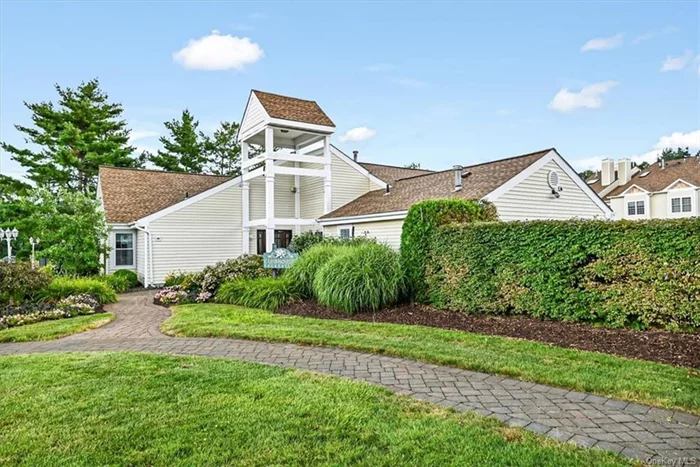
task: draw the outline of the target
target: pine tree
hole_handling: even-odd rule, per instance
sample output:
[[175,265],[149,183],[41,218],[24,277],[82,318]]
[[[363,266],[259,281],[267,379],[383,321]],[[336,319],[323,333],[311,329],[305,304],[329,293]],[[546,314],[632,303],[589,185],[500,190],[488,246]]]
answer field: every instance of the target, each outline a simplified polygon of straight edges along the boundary
[[2,142],[1,147],[26,169],[28,179],[55,192],[61,187],[87,194],[93,194],[96,189],[99,166],[104,165],[120,167],[143,167],[143,157],[135,157],[132,152],[136,149],[128,144],[130,131],[121,116],[123,111],[121,104],[108,102],[108,97],[99,87],[99,80],[93,80],[81,83],[76,90],[55,85],[60,100],[55,107],[51,101],[24,105],[32,112],[33,128],[15,124],[16,129],[25,134],[25,142],[37,147],[24,149]]
[[156,155],[148,154],[148,159],[156,166],[168,171],[194,173],[200,173],[204,171],[207,160],[204,154],[204,145],[196,131],[199,123],[186,108],[182,113],[180,120],[174,119],[164,124],[171,136],[163,136],[159,140],[163,146],[163,150],[158,150]]
[[206,169],[208,173],[217,175],[238,176],[240,173],[240,146],[237,139],[237,135],[239,124],[235,122],[221,122],[220,128],[215,131],[212,138],[200,132],[200,136],[203,141],[204,153],[207,160],[207,165]]

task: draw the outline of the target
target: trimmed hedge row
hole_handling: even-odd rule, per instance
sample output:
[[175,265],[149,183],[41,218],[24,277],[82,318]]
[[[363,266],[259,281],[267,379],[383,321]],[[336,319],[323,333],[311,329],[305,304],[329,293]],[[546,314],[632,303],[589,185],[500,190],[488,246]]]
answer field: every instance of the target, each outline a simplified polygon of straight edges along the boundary
[[401,240],[401,261],[405,272],[407,293],[414,301],[424,302],[427,298],[427,291],[425,283],[425,269],[429,259],[429,255],[433,237],[439,226],[450,223],[466,223],[490,221],[497,221],[498,217],[495,206],[487,202],[475,200],[451,199],[437,199],[424,201],[413,205],[408,212],[403,225]]
[[508,313],[525,314],[541,318],[585,322],[598,322],[611,327],[630,326],[635,328],[662,327],[669,329],[700,329],[700,219],[625,221],[541,221],[442,226],[430,235],[425,278],[428,300],[433,306],[469,312]]

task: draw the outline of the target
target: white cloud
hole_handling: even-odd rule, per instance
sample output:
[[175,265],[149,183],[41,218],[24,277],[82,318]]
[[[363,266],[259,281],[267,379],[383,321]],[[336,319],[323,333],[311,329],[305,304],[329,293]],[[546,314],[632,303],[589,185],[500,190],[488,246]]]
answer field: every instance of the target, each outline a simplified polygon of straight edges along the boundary
[[675,148],[679,147],[684,148],[688,147],[691,153],[700,150],[700,129],[686,133],[680,132],[675,132],[667,136],[663,136],[655,143],[650,151],[640,154],[612,157],[614,156],[594,156],[577,159],[571,161],[572,165],[578,170],[600,170],[602,160],[607,158],[616,159],[627,157],[633,162],[637,164],[644,162],[653,163],[665,148]]
[[624,41],[623,34],[620,33],[613,36],[605,38],[595,38],[588,41],[582,46],[581,50],[582,52],[600,50],[608,50],[618,48],[622,46]]
[[156,131],[144,130],[135,130],[131,132],[129,138],[129,142],[132,142],[144,139],[149,138],[160,136],[160,133]]
[[362,126],[364,127],[359,127],[353,128],[349,130],[343,135],[339,137],[340,142],[355,141],[361,141],[366,140],[372,137],[376,134],[375,130]]
[[595,83],[584,87],[578,92],[574,92],[570,91],[566,88],[561,89],[554,97],[549,106],[550,109],[560,112],[569,112],[581,108],[587,108],[592,109],[602,107],[602,95],[620,83],[613,81],[604,81],[606,82]]
[[693,52],[690,50],[686,50],[683,55],[675,57],[673,56],[668,56],[662,65],[660,71],[663,72],[674,71],[678,71],[683,70],[686,66],[690,64],[693,59]]
[[395,66],[389,63],[377,63],[369,65],[365,68],[367,71],[374,72],[384,72],[391,71],[395,69]]
[[416,79],[406,78],[403,78],[399,79],[395,79],[394,82],[402,86],[407,87],[417,88],[425,86],[425,82]]
[[186,47],[173,54],[173,60],[187,69],[210,70],[223,70],[232,69],[241,70],[247,65],[255,62],[264,57],[264,51],[258,44],[253,42],[247,37],[241,38],[229,35],[222,35],[214,29],[210,35],[197,39],[190,40]]
[[673,26],[669,26],[659,31],[649,32],[642,34],[638,35],[632,42],[632,44],[639,44],[655,38],[672,34],[679,31],[678,27]]

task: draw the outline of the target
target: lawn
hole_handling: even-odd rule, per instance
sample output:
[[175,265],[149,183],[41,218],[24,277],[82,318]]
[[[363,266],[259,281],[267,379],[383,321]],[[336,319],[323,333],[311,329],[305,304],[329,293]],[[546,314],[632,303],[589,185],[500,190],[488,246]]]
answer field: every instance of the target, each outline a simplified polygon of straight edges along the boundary
[[498,421],[471,414],[460,414],[405,397],[394,396],[382,388],[327,376],[229,360],[128,353],[98,353],[0,357],[0,465],[320,465],[544,465],[559,466],[621,465],[627,461],[601,450],[586,450],[502,425]]
[[114,318],[114,313],[101,313],[92,315],[86,315],[63,319],[42,321],[37,323],[0,330],[0,343],[5,342],[20,342],[50,340],[96,328],[111,322]]
[[355,350],[399,356],[434,363],[514,377],[523,380],[602,395],[667,408],[679,409],[698,414],[700,410],[700,375],[697,371],[646,361],[627,359],[604,354],[562,348],[525,340],[483,335],[418,326],[319,319],[283,315],[228,305],[201,304],[173,307],[173,316],[162,325],[162,330],[170,335],[197,337],[226,337],[332,346]]

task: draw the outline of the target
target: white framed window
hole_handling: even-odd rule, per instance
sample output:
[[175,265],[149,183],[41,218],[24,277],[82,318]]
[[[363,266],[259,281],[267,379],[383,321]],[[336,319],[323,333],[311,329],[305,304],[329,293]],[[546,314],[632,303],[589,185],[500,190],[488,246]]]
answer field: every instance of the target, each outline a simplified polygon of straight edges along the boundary
[[645,215],[646,211],[645,207],[645,203],[642,199],[637,201],[629,201],[627,204],[627,212],[628,216],[640,216]]
[[671,213],[690,213],[692,210],[692,198],[689,196],[685,197],[679,197],[671,198]]
[[353,226],[349,225],[338,226],[338,234],[339,238],[344,239],[350,239],[354,237],[353,232]]
[[115,233],[115,239],[114,256],[115,266],[119,267],[122,266],[134,266],[134,233]]

